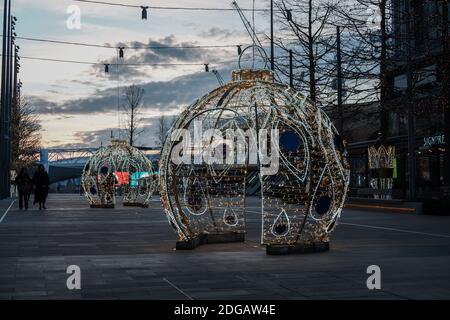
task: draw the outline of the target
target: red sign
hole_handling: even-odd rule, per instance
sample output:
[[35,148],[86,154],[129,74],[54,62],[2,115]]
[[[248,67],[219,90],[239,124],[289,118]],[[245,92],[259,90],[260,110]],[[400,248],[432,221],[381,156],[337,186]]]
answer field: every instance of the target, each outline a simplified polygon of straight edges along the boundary
[[116,176],[117,180],[118,181],[116,185],[128,185],[130,182],[130,177],[128,172],[115,172],[114,175]]

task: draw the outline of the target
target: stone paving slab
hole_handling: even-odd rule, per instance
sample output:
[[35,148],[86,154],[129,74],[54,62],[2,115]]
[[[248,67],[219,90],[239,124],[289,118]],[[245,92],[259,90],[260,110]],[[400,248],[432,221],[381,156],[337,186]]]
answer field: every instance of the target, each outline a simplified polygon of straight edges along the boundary
[[[51,194],[47,211],[19,211],[16,203],[0,225],[0,299],[264,299],[268,300],[315,299],[450,299],[450,217],[436,217],[399,213],[369,212],[345,209],[341,223],[333,234],[329,252],[302,255],[268,256],[259,244],[260,225],[257,198],[249,199],[248,233],[245,242],[239,243],[204,245],[190,252],[174,250],[176,238],[165,217],[158,201],[152,201],[150,208],[119,207],[113,210],[89,208],[83,198],[77,195],[57,195]],[[71,291],[66,288],[66,267],[73,264],[80,266],[82,289]],[[382,290],[368,290],[366,268],[373,264],[380,265],[382,272]],[[0,210],[6,210],[10,203],[1,201]]]

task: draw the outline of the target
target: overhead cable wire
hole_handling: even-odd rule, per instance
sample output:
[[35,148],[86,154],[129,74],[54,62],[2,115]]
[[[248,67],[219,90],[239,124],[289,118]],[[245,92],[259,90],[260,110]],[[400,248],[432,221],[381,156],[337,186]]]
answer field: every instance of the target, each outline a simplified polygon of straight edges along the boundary
[[[145,8],[152,10],[168,10],[191,11],[226,11],[231,12],[235,10],[233,8],[217,7],[216,8],[212,7],[183,7],[153,6],[145,6]],[[136,8],[141,8],[144,6],[139,5],[135,5],[122,3],[105,1],[83,0],[72,0],[78,2],[94,4],[113,6],[121,7]],[[257,12],[268,12],[269,9],[262,8],[258,8],[254,10]],[[253,11],[253,9],[249,8],[243,8],[242,11]],[[297,11],[296,9],[292,11]],[[277,10],[280,11],[282,10]]]
[[[75,60],[56,59],[52,58],[35,57],[25,56],[21,56],[21,59],[31,60],[46,61],[52,62],[71,63],[77,64],[94,65],[103,65],[107,64],[111,66],[119,65],[117,64],[118,63],[98,62],[94,62]],[[124,63],[120,65],[129,66],[204,66],[206,63]],[[220,64],[225,62],[215,62],[212,64]]]
[[[138,46],[125,46],[127,45],[120,46],[126,49],[132,49],[136,50],[145,49],[201,49],[206,48],[204,49],[211,48],[235,48],[239,46],[244,46],[243,44],[239,44],[233,45],[195,45],[187,46],[183,45],[179,46],[144,46],[146,45]],[[116,46],[105,44],[95,44],[91,43],[77,42],[58,40],[47,39],[41,38],[25,37],[21,37],[17,36],[16,39],[30,41],[50,43],[57,44],[74,45],[81,46],[102,48],[115,49],[119,48]]]

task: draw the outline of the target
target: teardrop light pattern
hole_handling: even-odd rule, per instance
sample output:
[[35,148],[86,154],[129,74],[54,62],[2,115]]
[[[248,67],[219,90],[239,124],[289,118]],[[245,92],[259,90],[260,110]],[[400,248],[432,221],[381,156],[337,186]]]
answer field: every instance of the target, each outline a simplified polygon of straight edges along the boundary
[[332,200],[328,195],[323,195],[317,200],[315,208],[316,213],[322,216],[328,212],[331,206]]
[[207,211],[207,207],[205,203],[206,196],[202,185],[198,178],[194,178],[194,180],[187,179],[185,180],[183,197],[185,206],[185,208],[190,214],[198,216],[203,215]]
[[[278,129],[279,133],[279,162],[277,174],[263,177],[262,182],[263,205],[264,209],[263,214],[263,220],[261,244],[292,244],[297,242],[306,213],[305,202],[308,196],[308,191],[306,187],[307,181],[309,177],[308,169],[310,166],[310,150],[312,138],[309,132],[298,122],[293,118],[283,113],[281,109],[280,109],[269,122],[271,129]],[[273,225],[273,221],[274,214],[278,216],[282,207],[286,213],[289,223],[289,229],[286,224]]]
[[309,149],[307,143],[307,136],[300,127],[295,127],[291,124],[286,123],[281,123],[276,127],[272,127],[272,129],[278,129],[280,133],[279,152],[280,162],[287,168],[288,175],[303,182],[307,179],[307,170],[305,170],[309,165],[310,158],[309,153]]
[[285,236],[289,233],[290,229],[290,221],[285,209],[282,209],[277,217],[274,222],[272,228],[272,234],[277,237],[280,237]]
[[342,211],[342,209],[338,209],[331,219],[326,228],[326,232],[329,233],[330,233],[334,230],[339,219]]
[[223,218],[223,222],[227,225],[232,227],[236,226],[239,222],[238,216],[237,215],[234,210],[228,203],[224,210]]
[[330,172],[327,164],[323,169],[321,173],[320,177],[316,184],[315,189],[311,201],[310,211],[310,215],[314,220],[318,221],[323,219],[328,218],[328,214],[333,207],[335,200],[334,182]]

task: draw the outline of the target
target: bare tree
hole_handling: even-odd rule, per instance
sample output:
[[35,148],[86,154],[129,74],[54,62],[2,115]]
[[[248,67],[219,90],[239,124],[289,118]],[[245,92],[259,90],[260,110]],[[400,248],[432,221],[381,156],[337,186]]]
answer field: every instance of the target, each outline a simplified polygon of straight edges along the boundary
[[[279,34],[275,41],[280,53],[276,57],[276,66],[277,72],[287,78],[290,73],[290,63],[289,50],[293,56],[293,86],[300,91],[308,90],[310,99],[326,107],[326,111],[335,122],[343,124],[342,135],[347,136],[351,127],[350,123],[359,120],[363,114],[368,123],[378,114],[374,113],[376,91],[373,82],[378,76],[375,70],[377,66],[363,59],[359,60],[353,58],[361,55],[361,51],[367,50],[365,43],[357,39],[347,21],[355,4],[349,6],[347,1],[325,0],[275,0],[278,14]],[[340,35],[341,71],[338,76],[338,42],[337,31]],[[342,84],[342,104],[338,104],[338,77]],[[357,26],[366,25],[369,15],[365,14]],[[364,13],[368,8],[358,8]]]
[[164,115],[163,115],[159,117],[158,122],[157,143],[161,148],[163,146],[168,133],[175,119],[173,117],[169,118]]
[[384,137],[388,136],[387,129],[388,121],[389,121],[386,103],[389,87],[386,70],[389,58],[392,58],[393,46],[392,2],[389,0],[356,0],[351,8],[347,7],[351,4],[347,2],[347,6],[337,8],[337,14],[340,18],[340,22],[345,28],[347,36],[343,51],[344,59],[351,62],[347,64],[346,76],[353,85],[350,94],[353,94],[353,102],[360,103],[375,102],[379,104],[379,113],[374,115],[380,119],[380,129]]
[[125,130],[126,130],[130,145],[133,146],[137,137],[144,131],[141,127],[142,123],[142,100],[144,93],[144,89],[136,85],[132,85],[127,87],[125,91],[125,104],[123,105],[123,109],[126,117],[125,122]]
[[[309,0],[277,0],[274,5],[279,9],[278,18],[280,34],[275,40],[276,45],[286,54],[277,56],[277,70],[287,77],[289,74],[289,62],[288,51],[292,49],[294,64],[294,84],[306,84],[308,88],[310,98],[315,102],[324,99],[323,95],[326,95],[326,87],[330,84],[335,67],[331,62],[335,49],[334,45],[335,41],[335,35],[333,25],[333,1],[329,0],[321,0],[317,1]],[[293,17],[288,20],[288,16]]]
[[12,135],[11,162],[11,168],[17,171],[24,167],[30,166],[38,159],[37,155],[41,145],[41,134],[40,136],[41,125],[38,117],[33,107],[23,98],[19,98],[15,106],[12,111],[11,120]]
[[[424,79],[432,73],[427,67],[437,63],[436,49],[439,48],[439,41],[445,42],[445,34],[440,30],[448,30],[448,19],[443,14],[449,11],[438,7],[445,6],[446,1],[423,1],[357,0],[352,10],[340,10],[339,13],[345,21],[352,46],[355,50],[346,50],[346,58],[356,62],[355,67],[348,75],[354,79],[359,79],[365,86],[359,88],[359,95],[361,99],[377,101],[380,106],[379,115],[383,137],[391,135],[405,133],[409,109],[408,106],[414,105],[413,112],[420,122],[428,122],[428,127],[435,127],[439,126],[441,110],[435,101],[440,101],[438,90],[430,90],[429,86],[449,87],[438,82],[424,86]],[[391,132],[389,122],[397,121],[396,132]],[[441,23],[447,23],[447,27],[438,28]],[[445,51],[440,57],[446,57]],[[443,45],[444,51],[449,46]],[[403,81],[398,75],[404,76]],[[443,72],[444,78],[447,72]]]

